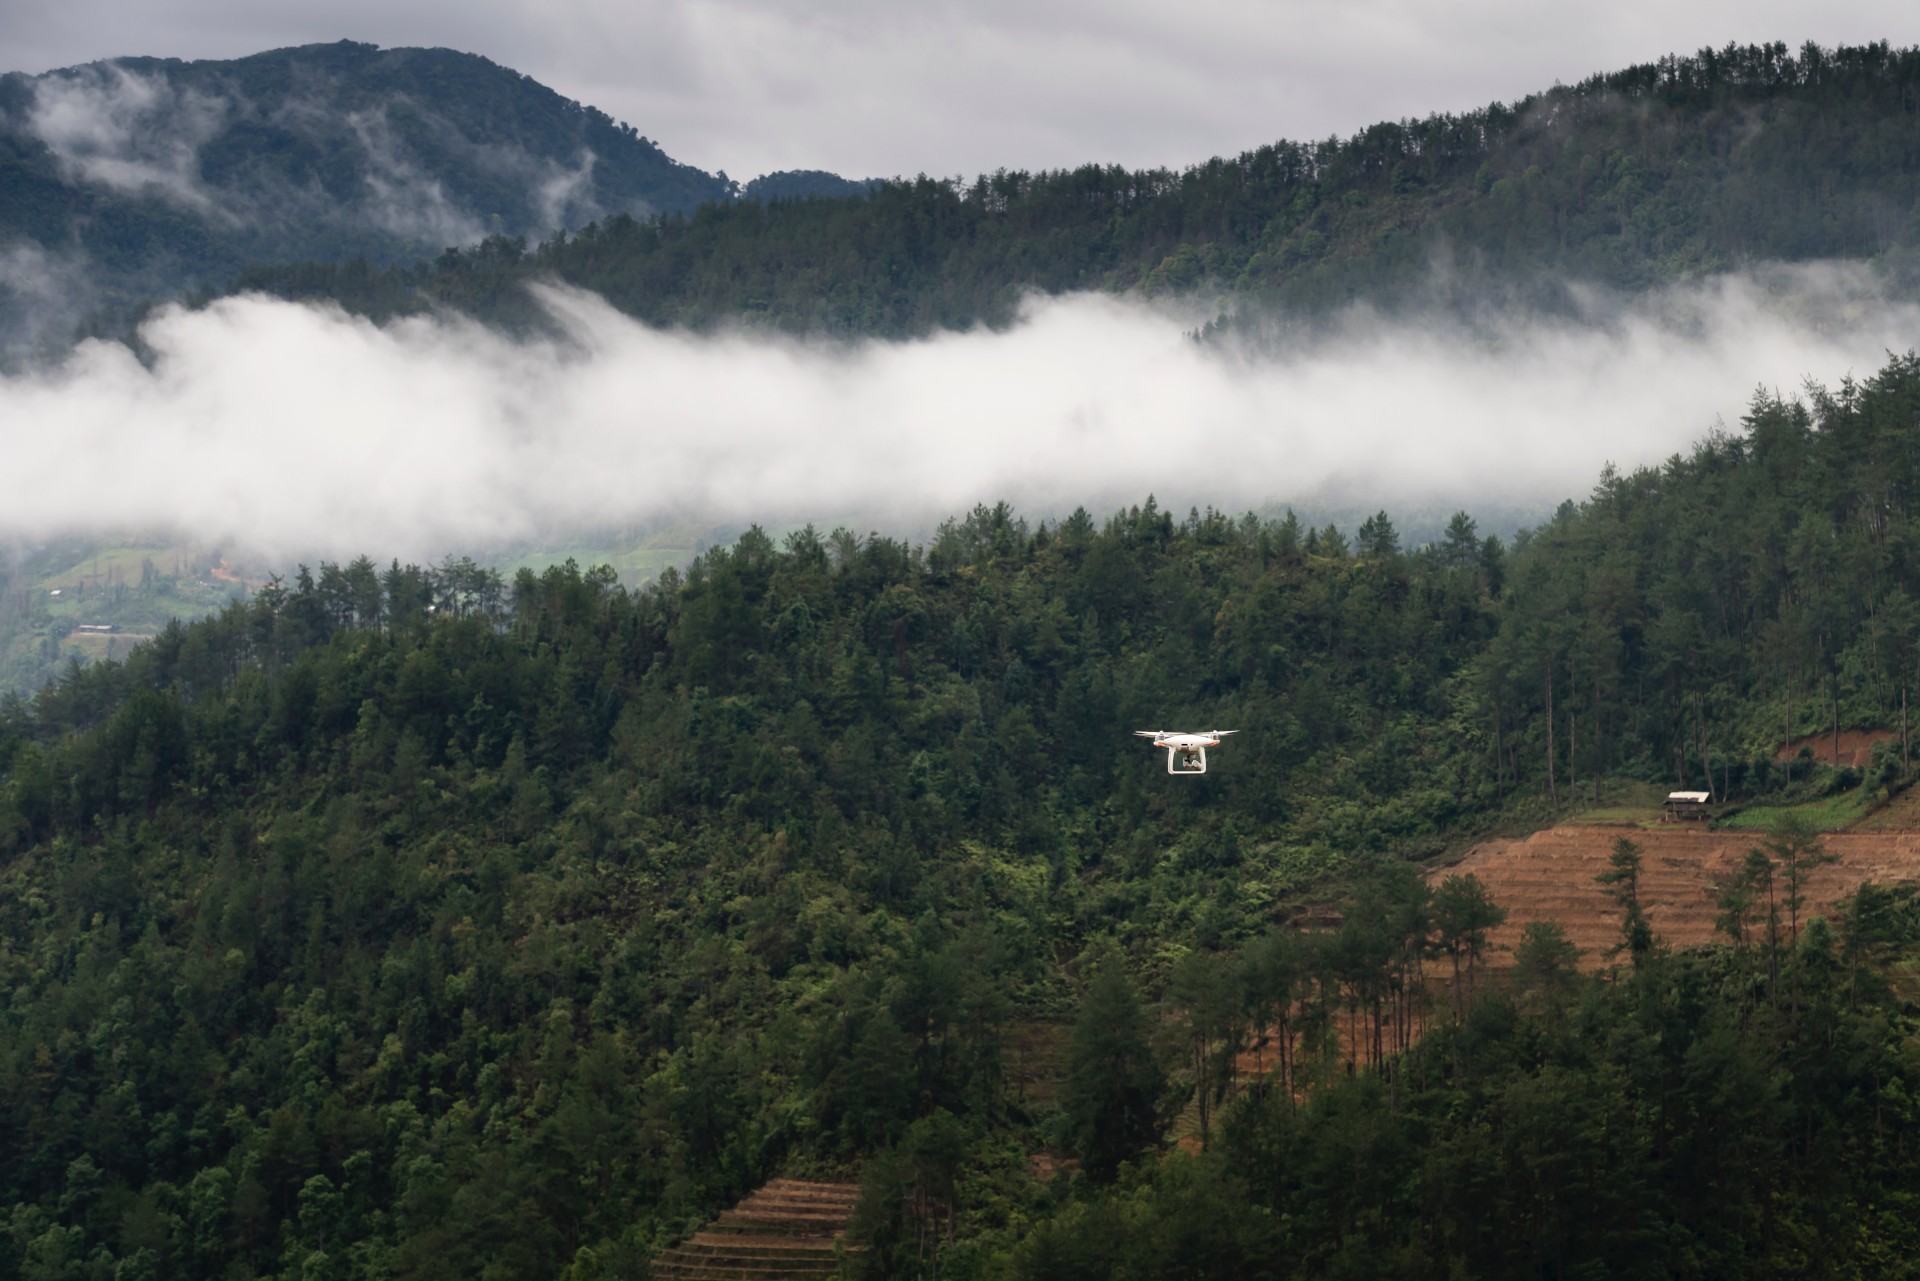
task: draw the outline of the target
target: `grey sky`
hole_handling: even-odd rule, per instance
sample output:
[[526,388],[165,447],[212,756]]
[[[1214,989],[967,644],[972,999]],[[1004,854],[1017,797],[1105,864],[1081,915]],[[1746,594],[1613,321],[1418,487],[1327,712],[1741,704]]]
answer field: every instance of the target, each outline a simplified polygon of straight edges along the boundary
[[905,5],[880,0],[433,0],[397,5],[388,0],[12,0],[0,8],[0,68],[36,71],[122,54],[224,58],[283,45],[349,37],[389,45],[441,45],[483,54],[633,124],[678,159],[742,179],[780,168],[823,168],[858,176],[1052,167],[1091,161],[1177,166],[1280,138],[1319,138],[1383,119],[1475,107],[1604,70],[1729,41],[1920,42],[1920,10],[1883,0],[1839,0],[1817,7],[1780,0],[1620,0],[1606,5],[1453,0],[1444,5],[1403,0],[1157,0],[989,0]]

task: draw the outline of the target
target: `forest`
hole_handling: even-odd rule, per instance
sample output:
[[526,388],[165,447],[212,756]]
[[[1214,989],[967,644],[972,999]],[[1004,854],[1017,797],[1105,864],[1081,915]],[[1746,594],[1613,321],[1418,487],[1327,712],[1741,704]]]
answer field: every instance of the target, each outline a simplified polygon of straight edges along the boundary
[[[322,564],[0,708],[0,1278],[644,1276],[649,1257],[772,1173],[829,1173],[865,1182],[848,1270],[868,1276],[1898,1276],[1915,1267],[1919,1058],[1912,978],[1920,925],[1910,887],[1868,886],[1842,905],[1794,901],[1818,833],[1779,829],[1725,903],[1725,946],[1676,955],[1645,925],[1631,841],[1614,856],[1621,946],[1584,964],[1551,926],[1535,926],[1496,981],[1486,938],[1503,913],[1474,877],[1423,878],[1422,865],[1483,833],[1545,824],[1581,796],[1637,778],[1754,799],[1907,783],[1908,754],[1882,750],[1870,771],[1773,765],[1783,741],[1836,727],[1901,727],[1915,658],[1920,479],[1920,357],[1904,355],[1865,381],[1753,401],[1739,425],[1652,469],[1600,476],[1589,498],[1506,544],[1461,513],[1435,544],[1405,547],[1384,511],[1352,530],[1156,506],[1032,524],[1001,504],[948,520],[924,546],[846,530],[746,535],[635,591],[602,566],[502,575],[470,561]],[[1203,779],[1172,779],[1131,729],[1172,724],[1240,729]]]
[[1283,141],[1177,170],[1094,165],[1036,173],[1002,170],[968,179],[921,175],[867,184],[868,195],[713,203],[647,220],[614,216],[537,244],[503,235],[416,266],[379,267],[360,261],[258,266],[241,273],[232,289],[330,301],[380,319],[444,306],[518,330],[545,320],[524,282],[555,279],[595,292],[643,322],[702,330],[733,325],[836,338],[909,336],[1012,322],[1026,294],[1094,290],[1213,299],[1220,315],[1209,327],[1272,343],[1359,299],[1379,309],[1443,309],[1472,320],[1515,300],[1547,310],[1578,307],[1572,284],[1626,292],[1766,261],[1873,260],[1890,292],[1913,294],[1920,164],[1920,51],[1879,44],[1851,47],[1740,45],[1668,58],[1462,114],[1376,124],[1346,139]]

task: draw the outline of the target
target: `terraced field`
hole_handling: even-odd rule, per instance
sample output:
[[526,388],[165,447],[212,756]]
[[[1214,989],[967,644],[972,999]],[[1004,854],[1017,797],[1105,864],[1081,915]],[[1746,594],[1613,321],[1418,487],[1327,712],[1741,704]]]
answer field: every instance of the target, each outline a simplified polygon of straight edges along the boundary
[[[1674,826],[1664,829],[1561,825],[1518,840],[1487,841],[1473,848],[1460,864],[1433,872],[1433,880],[1455,872],[1477,874],[1510,917],[1492,936],[1499,951],[1489,963],[1506,966],[1527,922],[1556,919],[1583,953],[1582,965],[1598,969],[1619,937],[1619,910],[1595,878],[1606,869],[1614,840],[1629,835],[1644,851],[1640,896],[1657,935],[1669,947],[1683,948],[1715,942],[1715,901],[1720,885],[1736,871],[1746,852],[1763,838],[1759,833]],[[1821,840],[1840,860],[1813,873],[1806,894],[1809,913],[1819,914],[1869,879],[1885,884],[1920,880],[1920,829],[1829,831]]]
[[858,1185],[777,1178],[767,1183],[687,1240],[668,1249],[652,1261],[651,1276],[661,1281],[798,1281],[834,1276],[840,1262],[835,1243],[845,1229],[858,1195]]

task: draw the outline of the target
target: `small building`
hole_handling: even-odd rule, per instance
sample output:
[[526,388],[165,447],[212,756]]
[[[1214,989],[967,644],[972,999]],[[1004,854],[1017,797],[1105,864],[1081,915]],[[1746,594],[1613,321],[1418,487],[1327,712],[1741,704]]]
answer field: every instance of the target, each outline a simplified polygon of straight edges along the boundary
[[1683,820],[1692,819],[1705,819],[1708,815],[1707,807],[1711,799],[1711,793],[1704,791],[1674,791],[1669,793],[1664,803],[1664,807],[1669,817]]
[[76,629],[78,633],[95,634],[111,634],[117,632],[117,625],[109,623],[105,624],[95,623],[91,624],[79,624]]

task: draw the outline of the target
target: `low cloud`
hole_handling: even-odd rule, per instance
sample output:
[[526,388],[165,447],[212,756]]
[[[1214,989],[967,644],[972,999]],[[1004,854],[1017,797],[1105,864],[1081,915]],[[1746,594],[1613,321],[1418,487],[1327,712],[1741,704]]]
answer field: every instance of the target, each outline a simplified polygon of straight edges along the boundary
[[424,244],[457,245],[478,242],[487,232],[477,217],[458,208],[447,196],[439,179],[420,170],[405,157],[404,149],[394,135],[387,106],[349,114],[346,120],[361,144],[366,160],[364,214],[381,231]]
[[87,263],[77,252],[54,252],[31,242],[19,241],[0,245],[0,368],[14,367],[65,348],[77,326],[99,299]]
[[222,129],[232,108],[226,101],[175,87],[163,76],[139,75],[115,64],[82,67],[36,80],[27,128],[50,148],[73,177],[126,192],[157,195],[206,215],[219,213],[218,205],[200,183],[198,150]]
[[[574,228],[597,219],[605,212],[595,198],[592,179],[597,157],[590,151],[582,153],[576,166],[568,169],[551,160],[540,161],[541,174],[534,182],[536,206],[546,228]],[[651,211],[643,207],[627,211],[642,217]],[[532,161],[525,153],[520,153],[524,161]]]
[[1234,354],[1185,337],[1189,316],[1096,295],[1033,302],[1011,330],[830,347],[744,334],[701,336],[646,329],[587,293],[540,289],[563,337],[522,343],[455,319],[411,319],[382,328],[331,310],[247,296],[160,314],[144,328],[149,365],[118,344],[86,343],[56,370],[0,380],[0,456],[8,461],[0,534],[30,538],[65,532],[168,528],[274,555],[436,555],[579,529],[677,519],[778,522],[858,516],[905,529],[1002,497],[1037,515],[1145,499],[1234,510],[1340,492],[1369,507],[1545,505],[1589,492],[1601,466],[1655,463],[1743,413],[1754,391],[1870,374],[1893,352],[1920,346],[1920,308],[1882,298],[1865,269],[1831,265],[1732,275],[1569,318],[1514,316],[1478,329],[1357,313],[1311,345],[1283,355]]

